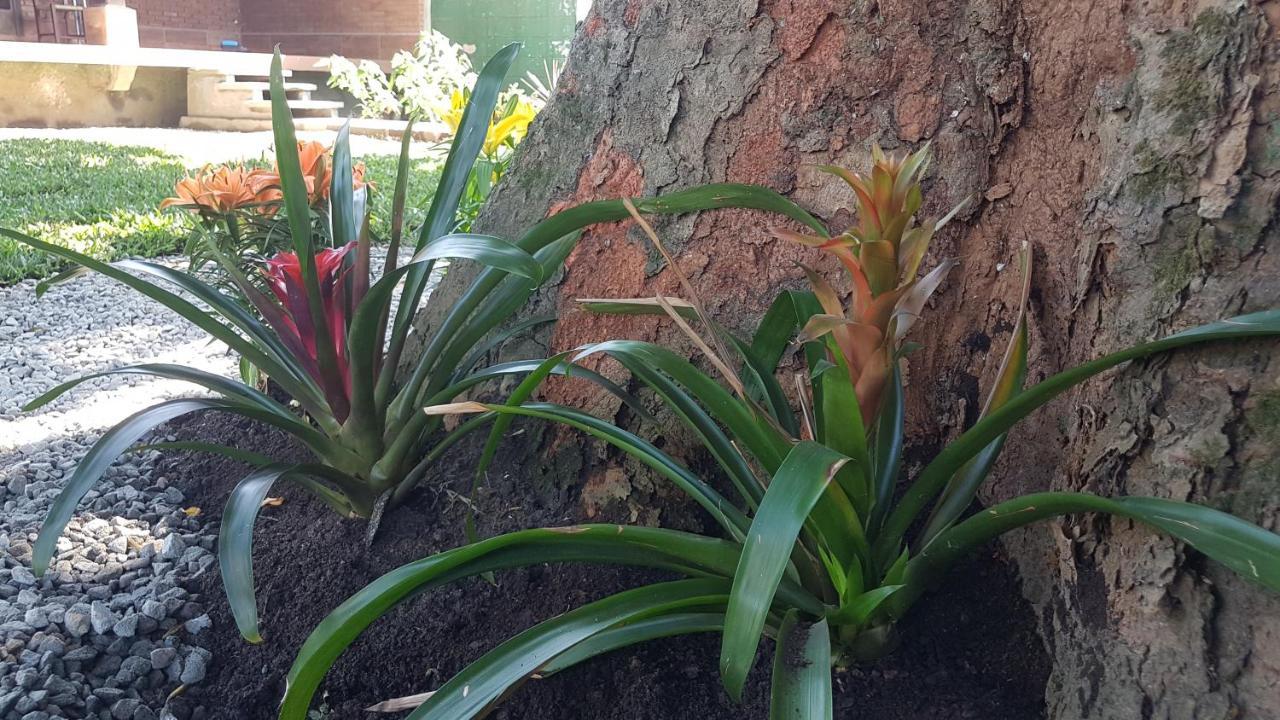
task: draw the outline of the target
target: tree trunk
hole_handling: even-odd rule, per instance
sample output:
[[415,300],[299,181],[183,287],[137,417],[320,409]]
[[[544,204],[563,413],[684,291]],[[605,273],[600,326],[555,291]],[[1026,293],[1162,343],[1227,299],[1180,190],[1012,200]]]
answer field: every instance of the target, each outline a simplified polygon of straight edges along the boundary
[[[812,164],[864,167],[873,141],[889,150],[931,142],[936,156],[926,186],[925,214],[935,217],[968,195],[977,201],[935,241],[927,266],[946,256],[962,260],[912,335],[926,347],[909,358],[910,433],[921,452],[938,446],[974,420],[1009,336],[1019,283],[1012,260],[1023,240],[1034,245],[1032,381],[1107,351],[1202,322],[1280,304],[1280,230],[1274,215],[1280,184],[1280,1],[1227,0],[828,0],[599,0],[579,31],[554,103],[545,110],[482,216],[483,230],[511,236],[559,207],[594,199],[666,192],[713,180],[763,183],[788,195],[841,230],[852,222],[848,189],[811,168]],[[1128,522],[1082,517],[1037,526],[1007,538],[1056,667],[1047,692],[1051,718],[1280,718],[1280,600],[1162,537]],[[1207,501],[1275,530],[1280,502],[1280,368],[1274,344],[1261,342],[1182,353],[1112,372],[1040,411],[1015,431],[982,501],[1053,488]],[[756,212],[724,211],[656,223],[714,315],[736,329],[750,328],[779,289],[804,286],[799,260],[841,277],[818,253],[770,239],[772,218]],[[574,309],[574,298],[681,294],[672,274],[629,223],[591,229],[530,312],[558,311],[561,320],[534,343],[505,349],[514,357],[618,336],[682,342],[657,319],[592,317]],[[618,470],[595,446],[553,431],[542,442],[549,452],[582,454],[581,476],[568,479],[589,514],[613,506],[644,522],[665,521],[648,508],[650,481]],[[615,402],[581,385],[566,383],[549,388],[550,398],[622,420]],[[456,293],[468,274],[461,267],[446,280],[440,297]]]

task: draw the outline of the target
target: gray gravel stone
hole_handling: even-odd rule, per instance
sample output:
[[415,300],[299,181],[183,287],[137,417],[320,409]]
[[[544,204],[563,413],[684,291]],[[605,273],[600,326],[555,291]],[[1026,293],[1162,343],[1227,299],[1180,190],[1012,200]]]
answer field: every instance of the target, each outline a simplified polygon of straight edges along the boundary
[[155,669],[162,670],[169,666],[177,656],[177,649],[170,647],[160,647],[151,651],[150,656],[151,666]]
[[134,637],[138,629],[140,616],[136,614],[129,614],[124,617],[113,626],[112,631],[118,636],[124,638]]
[[92,604],[90,616],[93,632],[99,635],[106,635],[116,623],[118,619],[107,604],[97,601]]
[[183,628],[189,633],[193,635],[198,635],[211,626],[211,620],[207,614],[203,614],[186,621]]
[[14,584],[21,586],[32,586],[36,584],[36,579],[33,573],[29,569],[19,566],[12,569],[11,579]]
[[191,685],[201,682],[206,674],[210,653],[202,648],[193,648],[191,654],[184,659],[180,680],[185,684]]

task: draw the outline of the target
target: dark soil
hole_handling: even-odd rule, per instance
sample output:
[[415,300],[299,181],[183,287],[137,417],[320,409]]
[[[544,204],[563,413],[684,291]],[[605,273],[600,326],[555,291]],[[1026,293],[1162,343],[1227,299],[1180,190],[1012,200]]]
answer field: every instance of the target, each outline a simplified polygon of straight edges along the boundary
[[[261,720],[272,718],[293,656],[312,628],[336,605],[386,570],[462,543],[463,504],[446,490],[424,491],[386,516],[372,550],[365,548],[363,522],[342,520],[298,490],[284,486],[282,507],[264,509],[256,531],[254,559],[265,644],[249,646],[237,635],[216,574],[196,581],[216,624],[204,641],[215,656],[209,678],[174,702],[203,705],[216,719]],[[986,553],[952,574],[944,587],[921,602],[901,630],[901,649],[871,668],[836,673],[836,717],[887,720],[1037,720],[1045,717],[1044,692],[1050,666],[1030,610],[1020,595],[1015,573],[1001,559]],[[663,577],[657,573],[607,566],[561,565],[502,572],[496,587],[476,578],[414,598],[377,623],[342,656],[324,686],[329,719],[376,718],[361,709],[382,700],[431,690],[496,644],[539,621],[626,588]],[[749,684],[745,705],[734,705],[719,686],[716,637],[672,638],[619,652],[520,688],[493,716],[510,720],[653,720],[679,718],[739,720],[767,718],[768,662],[763,655]],[[530,473],[524,468],[493,481],[480,506],[484,533],[580,521],[573,489],[547,487],[512,477]],[[166,472],[210,518],[217,518],[227,495],[246,468],[219,456],[176,454]],[[181,439],[216,440],[279,457],[305,457],[283,436],[235,418],[209,416],[174,427]],[[454,490],[465,491],[472,452],[462,450],[441,475]]]

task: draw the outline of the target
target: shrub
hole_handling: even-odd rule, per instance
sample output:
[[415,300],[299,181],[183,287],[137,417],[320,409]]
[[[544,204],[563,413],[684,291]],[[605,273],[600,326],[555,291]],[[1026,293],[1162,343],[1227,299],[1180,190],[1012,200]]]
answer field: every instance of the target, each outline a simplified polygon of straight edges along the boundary
[[[811,291],[781,293],[749,339],[729,334],[707,316],[687,280],[680,278],[688,299],[584,300],[593,312],[664,314],[688,335],[721,377],[720,382],[668,348],[647,342],[612,340],[549,359],[548,364],[599,353],[615,358],[697,438],[733,486],[736,498],[726,497],[652,442],[574,408],[527,401],[543,374],[529,376],[504,404],[459,403],[426,409],[428,413],[498,415],[477,474],[483,472],[507,423],[515,417],[541,418],[574,427],[615,446],[676,484],[714,519],[724,538],[651,528],[596,525],[530,530],[490,538],[402,566],[364,588],[329,615],[305,642],[290,672],[280,717],[302,719],[323,675],[343,649],[381,614],[418,591],[467,576],[552,561],[618,563],[669,570],[688,577],[622,592],[547,621],[496,647],[444,684],[408,716],[416,720],[473,718],[487,713],[522,681],[549,675],[604,652],[653,638],[698,632],[721,634],[720,675],[729,694],[739,700],[763,634],[775,639],[771,717],[832,718],[832,666],[873,660],[895,647],[897,621],[963,554],[1009,530],[1064,513],[1103,512],[1138,521],[1181,540],[1250,580],[1280,591],[1280,537],[1231,515],[1204,506],[1158,498],[1107,498],[1085,493],[1041,491],[964,515],[1015,423],[1077,383],[1123,362],[1206,341],[1280,335],[1280,309],[1260,312],[1195,328],[1099,358],[1026,388],[1028,283],[1023,290],[1013,337],[980,420],[944,449],[898,492],[904,433],[900,358],[911,349],[903,338],[952,263],[945,261],[921,278],[916,275],[932,234],[946,221],[916,223],[927,151],[890,158],[876,151],[874,168],[866,176],[828,168],[846,180],[857,195],[859,226],[833,238],[811,217],[807,233],[780,232],[787,238],[836,254],[853,282],[853,300],[847,309],[825,280],[810,271]],[[775,370],[797,333],[807,368],[795,376],[796,412]],[[666,255],[638,211],[632,213]],[[1030,283],[1029,255],[1024,253],[1023,272]]]
[[[0,234],[112,278],[164,304],[229,347],[266,376],[291,400],[282,402],[254,387],[192,368],[166,364],[132,365],[103,373],[145,374],[193,382],[217,397],[170,400],[137,412],[104,434],[78,464],[49,511],[32,552],[34,570],[45,572],[61,532],[77,505],[113,461],[158,424],[187,413],[205,411],[233,413],[289,432],[314,455],[314,462],[290,465],[225,446],[192,442],[179,447],[224,454],[257,467],[234,488],[222,517],[218,555],[232,611],[244,638],[259,641],[251,562],[252,527],[263,499],[277,480],[295,481],[342,515],[376,520],[383,508],[400,501],[424,479],[434,459],[468,433],[486,425],[492,418],[469,421],[446,433],[441,418],[420,412],[423,407],[449,401],[491,379],[524,374],[570,373],[594,380],[629,402],[636,402],[601,376],[571,364],[535,359],[476,368],[489,350],[514,334],[550,320],[542,317],[493,333],[563,261],[586,225],[623,219],[628,213],[622,202],[600,202],[572,208],[540,222],[514,243],[492,236],[451,232],[473,163],[480,153],[504,76],[518,48],[513,44],[498,54],[478,76],[416,242],[413,260],[397,264],[407,194],[411,129],[405,131],[392,204],[391,236],[386,267],[375,282],[370,273],[370,238],[355,188],[361,177],[351,160],[348,131],[340,132],[331,154],[321,147],[297,143],[283,91],[279,56],[272,67],[276,169],[211,168],[183,181],[174,205],[190,210],[234,239],[245,218],[263,217],[276,224],[284,248],[249,263],[211,241],[205,249],[228,282],[216,288],[194,274],[143,261],[105,263],[9,229]],[[487,266],[451,306],[404,377],[397,377],[401,356],[435,260],[444,258],[477,261]],[[638,202],[650,212],[676,213],[726,206],[789,210],[790,204],[769,190],[721,184]],[[27,404],[36,409],[92,376],[66,381]],[[393,317],[391,307],[396,289],[402,291]]]

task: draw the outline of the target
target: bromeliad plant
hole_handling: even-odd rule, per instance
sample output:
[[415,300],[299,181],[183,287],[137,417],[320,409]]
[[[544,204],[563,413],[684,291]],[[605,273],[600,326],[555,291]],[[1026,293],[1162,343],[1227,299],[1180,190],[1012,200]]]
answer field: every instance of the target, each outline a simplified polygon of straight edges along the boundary
[[[739,699],[763,634],[775,638],[771,718],[832,718],[831,667],[875,659],[895,646],[895,625],[930,586],[970,550],[1010,530],[1055,515],[1099,511],[1134,520],[1170,534],[1250,579],[1280,591],[1280,536],[1209,507],[1157,498],[1108,498],[1073,492],[1037,492],[964,516],[1013,424],[1080,381],[1125,362],[1199,342],[1280,335],[1280,309],[1236,317],[1114,353],[1026,387],[1029,252],[1023,254],[1024,285],[1013,336],[980,420],[941,452],[898,494],[903,443],[902,338],[952,263],[916,277],[931,236],[945,222],[916,224],[927,151],[889,158],[877,150],[869,175],[836,171],[857,193],[859,226],[832,238],[817,221],[796,210],[811,234],[780,234],[836,254],[851,278],[854,294],[848,307],[823,279],[811,272],[812,292],[783,292],[748,341],[711,323],[684,277],[688,301],[671,298],[583,302],[597,312],[665,314],[690,336],[723,378],[723,384],[668,348],[649,343],[614,340],[581,349],[576,355],[605,354],[621,362],[699,440],[737,492],[732,501],[651,442],[577,409],[526,400],[559,355],[525,379],[505,404],[458,403],[428,410],[496,418],[481,469],[506,424],[520,416],[561,422],[608,442],[678,485],[716,521],[724,538],[651,528],[597,525],[531,530],[494,537],[400,567],[363,589],[328,616],[303,646],[291,670],[280,718],[301,720],[326,670],[360,632],[393,605],[428,587],[499,569],[555,561],[617,563],[666,569],[690,577],[613,595],[538,625],[494,649],[436,690],[408,716],[417,720],[470,718],[484,714],[522,681],[551,674],[599,654],[652,638],[699,632],[721,633],[721,676],[730,695]],[[797,413],[775,372],[797,332],[808,371],[796,376]],[[693,330],[693,320],[705,325],[705,337]],[[663,250],[639,213],[634,216]]]
[[[396,264],[402,235],[411,128],[404,133],[394,200],[394,220],[385,270],[375,283],[370,272],[370,241],[354,198],[355,182],[346,129],[338,135],[329,173],[310,163],[311,177],[328,185],[333,242],[312,232],[316,182],[307,183],[306,157],[298,152],[277,55],[271,77],[280,212],[288,225],[290,248],[260,266],[262,289],[229,258],[219,265],[233,278],[232,292],[223,292],[193,275],[158,264],[132,260],[111,264],[2,228],[0,234],[117,280],[155,300],[209,333],[265,373],[291,401],[284,404],[254,387],[189,367],[154,363],[124,367],[66,382],[28,403],[28,410],[44,405],[90,377],[116,373],[151,375],[188,381],[213,393],[214,397],[169,400],[140,411],[105,433],[77,466],[47,514],[32,555],[37,574],[47,570],[61,532],[80,501],[112,462],[160,423],[198,411],[227,412],[271,425],[292,435],[315,456],[314,463],[288,464],[235,448],[196,442],[177,444],[179,448],[221,453],[257,467],[234,488],[223,513],[218,552],[224,584],[241,635],[260,641],[251,564],[252,527],[264,498],[277,480],[295,481],[342,515],[375,520],[387,504],[399,503],[423,480],[433,461],[465,434],[486,424],[473,420],[446,434],[441,417],[423,414],[423,407],[451,401],[489,379],[521,374],[569,373],[593,379],[630,402],[626,394],[603,378],[575,365],[536,359],[476,367],[489,352],[511,336],[553,318],[533,318],[494,333],[562,263],[585,226],[624,219],[629,211],[620,201],[596,202],[567,209],[533,226],[515,242],[484,235],[451,233],[471,168],[482,149],[504,77],[519,47],[512,44],[493,58],[480,74],[465,108],[411,262]],[[397,375],[415,314],[426,292],[434,261],[446,258],[477,261],[485,266],[451,306],[402,375]],[[738,207],[794,213],[793,206],[772,191],[744,185],[712,185],[637,202],[648,212],[675,214],[720,207]],[[226,205],[193,186],[189,199],[221,214]],[[247,202],[248,191],[234,190],[225,203]]]

